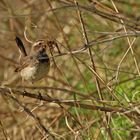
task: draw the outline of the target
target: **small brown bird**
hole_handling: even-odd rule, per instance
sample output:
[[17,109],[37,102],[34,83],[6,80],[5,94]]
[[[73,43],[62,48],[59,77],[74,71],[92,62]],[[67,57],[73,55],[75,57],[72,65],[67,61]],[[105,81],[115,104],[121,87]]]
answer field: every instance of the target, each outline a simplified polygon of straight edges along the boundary
[[30,52],[29,55],[28,55],[22,42],[20,38],[19,37],[15,37],[17,38],[15,39],[18,47],[21,53],[20,62],[19,60],[19,65],[15,70],[15,72],[20,72],[22,79],[25,80],[31,81],[32,83],[39,80],[43,78],[48,74],[50,67],[50,61],[49,57],[46,52],[46,46],[45,41],[41,40],[38,41],[33,44]]

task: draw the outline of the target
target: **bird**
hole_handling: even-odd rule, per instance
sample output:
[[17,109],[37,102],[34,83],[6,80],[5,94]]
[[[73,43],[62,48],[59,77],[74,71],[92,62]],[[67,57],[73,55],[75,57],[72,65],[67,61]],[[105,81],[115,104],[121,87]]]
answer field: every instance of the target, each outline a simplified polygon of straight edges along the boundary
[[50,60],[48,54],[46,53],[46,49],[47,45],[46,45],[44,40],[39,40],[33,43],[30,51],[28,55],[25,48],[25,47],[21,39],[17,36],[16,36],[15,40],[18,47],[21,53],[21,55],[19,59],[19,63],[15,70],[15,72],[20,72],[20,74],[22,78],[23,81],[29,81],[33,83],[46,77],[49,71],[50,67]]

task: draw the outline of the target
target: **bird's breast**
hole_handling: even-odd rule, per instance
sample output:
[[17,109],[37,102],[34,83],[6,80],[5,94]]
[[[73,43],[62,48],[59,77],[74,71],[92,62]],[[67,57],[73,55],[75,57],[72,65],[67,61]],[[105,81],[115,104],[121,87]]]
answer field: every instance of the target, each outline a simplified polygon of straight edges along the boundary
[[48,72],[50,67],[50,63],[38,63],[37,65],[33,66],[29,66],[21,70],[21,75],[23,79],[32,81],[33,82],[39,80],[43,78],[45,78],[45,76],[46,76]]
[[21,70],[21,75],[23,79],[28,80],[29,80],[33,79],[36,72],[36,67],[25,67],[25,68]]

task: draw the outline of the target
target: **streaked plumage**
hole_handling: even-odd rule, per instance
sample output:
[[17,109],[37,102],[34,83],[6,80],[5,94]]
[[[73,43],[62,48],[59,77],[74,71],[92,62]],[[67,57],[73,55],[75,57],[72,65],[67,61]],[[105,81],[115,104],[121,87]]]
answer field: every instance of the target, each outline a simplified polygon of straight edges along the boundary
[[16,37],[16,42],[22,54],[20,55],[22,55],[19,62],[19,67],[18,65],[15,71],[18,72],[20,72],[21,76],[24,80],[28,80],[33,82],[39,80],[43,78],[48,74],[50,66],[50,61],[49,57],[46,52],[46,45],[44,41],[42,40],[40,40],[36,42],[33,44],[30,52],[28,56],[25,49],[25,48],[20,38]]

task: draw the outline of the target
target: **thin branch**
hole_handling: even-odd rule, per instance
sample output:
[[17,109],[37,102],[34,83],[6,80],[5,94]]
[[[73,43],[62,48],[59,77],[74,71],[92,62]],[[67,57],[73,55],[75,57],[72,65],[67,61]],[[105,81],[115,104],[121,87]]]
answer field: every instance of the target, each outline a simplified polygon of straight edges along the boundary
[[12,95],[11,92],[12,90],[8,92],[11,93],[6,95],[11,98],[13,100],[20,106],[21,106],[26,113],[33,118],[33,121],[34,119],[46,134],[46,138],[50,137],[48,136],[50,135],[54,140],[54,136],[49,130],[49,129],[44,126],[39,117],[33,114],[30,110],[31,109],[29,109],[19,101],[16,97],[12,96],[13,92],[12,91]]
[[[108,112],[113,112],[115,113],[120,112],[124,112],[125,110],[125,109],[117,107],[111,107],[113,108],[109,107],[100,106],[92,105],[84,104],[77,102],[77,104],[75,100],[73,101],[63,101],[62,99],[62,101],[58,99],[51,98],[47,96],[39,94],[39,95],[27,92],[23,92],[19,90],[13,89],[12,88],[10,92],[9,89],[10,88],[0,88],[0,94],[8,95],[8,97],[11,93],[12,90],[12,94],[16,94],[20,96],[25,96],[27,97],[36,99],[49,102],[58,103],[64,104],[70,106],[75,107],[92,110],[96,110]],[[18,103],[20,101],[16,101],[16,99],[12,99],[14,100]]]

